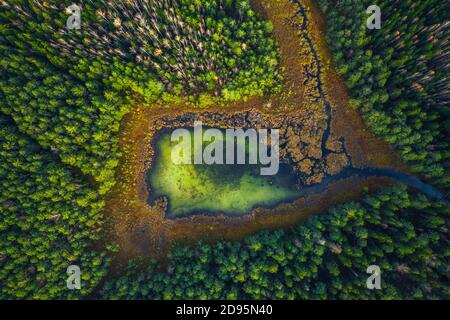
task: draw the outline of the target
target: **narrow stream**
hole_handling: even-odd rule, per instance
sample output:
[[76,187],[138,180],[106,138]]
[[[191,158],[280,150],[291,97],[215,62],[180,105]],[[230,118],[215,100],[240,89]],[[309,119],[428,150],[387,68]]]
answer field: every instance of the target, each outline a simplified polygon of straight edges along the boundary
[[336,175],[327,177],[324,181],[318,184],[302,188],[300,191],[299,196],[305,196],[317,193],[323,192],[330,183],[354,176],[358,176],[362,178],[379,177],[386,177],[398,182],[400,182],[408,186],[416,189],[428,196],[439,200],[443,200],[444,196],[441,192],[432,186],[422,181],[416,177],[397,170],[386,168],[364,168],[360,169],[358,168],[348,167]]
[[[222,213],[231,216],[240,216],[251,213],[254,208],[274,208],[283,203],[292,202],[299,198],[324,192],[331,183],[355,176],[362,178],[379,177],[386,177],[405,184],[418,190],[430,197],[441,200],[445,197],[441,192],[414,176],[390,168],[354,168],[350,166],[342,170],[339,174],[325,177],[322,182],[312,185],[299,185],[298,174],[293,171],[291,166],[285,163],[280,164],[280,171],[274,176],[261,176],[259,171],[260,165],[216,165],[199,164],[175,165],[171,159],[173,146],[177,143],[171,142],[169,132],[162,132],[155,141],[156,153],[152,166],[147,173],[147,185],[149,192],[148,204],[153,205],[156,200],[166,196],[168,203],[166,218],[174,218],[199,214],[205,214],[214,215]],[[247,152],[257,152],[251,149]]]
[[[236,165],[228,166],[219,165],[205,166],[172,166],[170,159],[171,142],[167,134],[162,134],[156,144],[157,150],[153,165],[147,174],[147,183],[150,195],[148,201],[152,205],[156,199],[164,196],[168,198],[167,218],[173,218],[201,213],[213,215],[223,213],[232,216],[237,216],[251,213],[252,209],[258,207],[273,208],[282,203],[291,202],[301,197],[324,192],[330,183],[354,176],[363,178],[378,177],[386,177],[414,188],[430,197],[443,200],[444,196],[439,190],[415,177],[393,169],[385,168],[353,168],[351,156],[345,148],[345,141],[342,141],[343,150],[348,160],[349,165],[338,174],[333,176],[327,175],[321,183],[299,187],[296,181],[297,175],[290,170],[288,165],[281,165],[279,174],[270,178],[261,177],[256,173],[257,167]],[[332,119],[332,107],[325,94],[321,80],[322,66],[320,60],[307,31],[308,18],[304,8],[298,0],[292,0],[298,7],[298,11],[294,13],[293,18],[302,17],[301,24],[296,23],[294,19],[290,20],[292,27],[300,31],[299,36],[304,38],[311,50],[316,68],[316,72],[306,68],[307,81],[312,78],[317,79],[317,94],[310,98],[324,102],[324,112],[326,116],[326,124],[321,143],[322,154],[324,158],[331,152],[327,147]]]

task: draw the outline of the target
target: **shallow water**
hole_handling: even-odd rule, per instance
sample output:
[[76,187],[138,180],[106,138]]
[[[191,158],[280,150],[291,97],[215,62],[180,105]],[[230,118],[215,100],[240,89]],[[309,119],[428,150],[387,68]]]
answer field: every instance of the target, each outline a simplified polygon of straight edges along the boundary
[[[149,202],[153,203],[155,199],[166,195],[169,201],[167,216],[172,217],[184,216],[196,213],[215,213],[220,212],[230,215],[240,215],[250,212],[253,207],[272,207],[284,201],[291,201],[298,197],[299,192],[296,187],[296,176],[292,172],[290,166],[286,164],[281,164],[278,173],[272,176],[260,176],[261,165],[237,164],[215,164],[211,165],[199,164],[174,164],[171,159],[172,149],[178,142],[170,142],[170,132],[162,132],[156,140],[156,156],[153,162],[154,164],[147,174],[147,184],[149,188]],[[247,155],[258,150],[251,149],[247,147]]]
[[[165,215],[169,218],[173,218],[200,213],[206,213],[213,214],[222,213],[236,216],[250,213],[254,207],[272,208],[283,202],[290,202],[300,197],[306,196],[324,191],[330,183],[353,176],[358,176],[363,178],[372,177],[387,177],[405,184],[417,189],[430,197],[441,200],[445,199],[444,195],[438,190],[427,184],[416,177],[388,168],[368,168],[360,169],[349,167],[337,175],[326,177],[322,183],[309,186],[303,186],[299,189],[296,182],[297,178],[288,164],[281,164],[278,173],[273,176],[260,176],[261,165],[235,165],[176,164],[172,163],[172,149],[177,143],[170,140],[170,131],[161,131],[157,137],[155,146],[156,154],[152,167],[147,171],[147,183],[150,195],[148,201],[151,205],[157,199],[163,196],[168,197],[168,209]],[[247,156],[253,152],[257,153],[257,149],[246,146]]]

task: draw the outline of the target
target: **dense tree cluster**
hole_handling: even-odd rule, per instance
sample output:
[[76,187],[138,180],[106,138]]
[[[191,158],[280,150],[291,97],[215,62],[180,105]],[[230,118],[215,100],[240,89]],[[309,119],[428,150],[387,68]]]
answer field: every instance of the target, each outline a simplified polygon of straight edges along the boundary
[[[0,2],[0,219],[0,298],[74,298],[90,294],[106,274],[109,261],[105,253],[92,249],[93,242],[99,239],[102,225],[103,196],[114,183],[114,174],[120,154],[117,147],[119,124],[122,117],[134,104],[191,103],[203,106],[268,93],[278,82],[278,51],[270,36],[271,25],[262,21],[250,8],[248,0],[174,0],[82,1],[82,29],[66,31],[68,13],[63,10],[73,1],[8,0]],[[305,299],[310,298],[449,298],[449,205],[444,202],[432,202],[422,195],[411,194],[401,185],[365,197],[361,202],[341,205],[289,231],[261,232],[241,242],[222,242],[212,245],[201,243],[194,248],[182,247],[171,254],[168,266],[153,265],[144,273],[138,263],[132,263],[126,275],[108,280],[101,290],[104,298],[146,299],[201,298]],[[330,42],[339,71],[347,81],[354,106],[359,107],[372,130],[397,147],[405,161],[443,187],[449,184],[449,79],[448,2],[433,0],[416,1],[408,0],[378,1],[383,13],[382,30],[366,30],[366,9],[374,1],[347,0],[343,1],[319,1],[327,14]],[[83,283],[81,291],[66,290],[66,269],[71,263],[81,266]],[[366,268],[374,263],[382,268],[382,290],[368,290]]]
[[[248,5],[248,1],[159,1],[133,1],[91,2],[84,4],[82,30],[66,30],[67,15],[60,1],[37,1],[17,0],[2,3],[0,39],[2,75],[0,86],[0,96],[3,102],[0,111],[12,117],[22,131],[35,138],[42,146],[50,148],[66,163],[80,168],[82,172],[93,177],[100,185],[100,193],[106,192],[113,184],[118,155],[117,140],[119,121],[132,104],[162,102],[169,104],[186,100],[202,104],[239,99],[251,95],[261,95],[273,88],[278,77],[278,54],[274,42],[269,35],[270,25],[258,18]],[[236,14],[230,15],[234,7],[240,8]],[[218,10],[217,5],[228,10]]]
[[[375,132],[398,149],[403,160],[409,163],[417,171],[433,178],[436,183],[442,186],[449,186],[449,144],[450,54],[449,31],[450,4],[448,1],[430,0],[425,1],[403,0],[388,1],[356,0],[334,1],[321,0],[320,3],[325,12],[328,26],[328,38],[339,73],[344,76],[352,97],[351,103],[361,110],[369,127]],[[381,29],[368,30],[367,25],[368,15],[365,10],[374,3],[381,8]]]
[[[114,183],[114,173],[120,156],[117,145],[120,120],[135,104],[172,103],[190,103],[203,106],[208,104],[236,100],[252,95],[262,95],[274,88],[278,79],[278,51],[270,36],[271,26],[254,14],[247,0],[105,1],[80,1],[82,9],[82,29],[67,31],[66,22],[71,13],[64,11],[74,1],[59,1],[10,0],[0,2],[0,114],[1,118],[0,217],[0,294],[7,298],[57,298],[82,296],[90,293],[105,272],[105,254],[92,251],[89,247],[98,238],[102,223],[103,196]],[[66,268],[72,262],[88,272],[83,273],[84,286],[80,292],[70,293],[65,286]]]
[[[212,245],[201,243],[194,248],[180,248],[173,253],[168,264],[163,271],[152,265],[147,272],[140,272],[138,263],[130,264],[128,273],[122,277],[106,283],[103,289],[103,297],[110,299],[243,299],[304,299],[431,298],[450,298],[449,278],[450,274],[449,266],[450,258],[448,233],[450,225],[450,210],[447,204],[430,202],[424,195],[410,195],[403,186],[396,186],[365,197],[360,203],[351,203],[339,206],[323,214],[309,219],[307,223],[288,232],[262,232],[248,238],[243,242],[222,242]],[[366,286],[368,265],[378,265],[382,272],[382,290],[369,290]]]
[[185,96],[193,94],[197,96],[202,93],[204,100],[206,95],[221,96],[226,100],[238,100],[242,97],[250,95],[262,95],[271,87],[278,76],[277,70],[278,58],[274,40],[269,36],[271,25],[257,18],[251,9],[248,1],[223,0],[219,1],[203,0],[183,0],[177,1],[167,0],[149,1],[136,0],[127,2],[118,1],[105,3],[101,2],[93,6],[87,4],[88,10],[95,10],[96,22],[86,25],[87,30],[74,39],[67,30],[62,30],[63,36],[52,46],[63,50],[66,54],[86,56],[93,58],[101,57],[106,60],[115,55],[126,61],[134,61],[145,66],[147,70],[158,75],[168,91]]
[[[181,247],[171,255],[167,266],[152,265],[145,273],[138,262],[133,262],[124,276],[108,281],[102,290],[104,298],[149,299],[222,299],[226,298],[275,299],[311,299],[422,298],[433,299],[450,297],[449,207],[447,202],[434,202],[419,194],[409,194],[404,186],[396,186],[365,197],[361,202],[342,205],[310,219],[306,224],[289,231],[262,232],[241,242],[222,242],[212,245],[200,243],[195,248]],[[433,178],[435,184],[444,187],[448,186],[448,102],[449,98],[448,3],[440,1],[377,1],[382,9],[383,21],[381,30],[367,30],[366,25],[366,10],[374,1],[347,0],[343,1],[319,1],[326,14],[329,27],[329,39],[339,71],[345,78],[350,89],[352,106],[359,107],[372,130],[398,148],[403,159],[409,163],[419,172]],[[368,265],[379,265],[382,271],[382,290],[369,290],[366,286]]]
[[[80,179],[75,177],[71,169],[57,161],[52,154],[44,150],[31,139],[17,130],[11,119],[1,115],[0,120],[0,273],[0,298],[29,298],[40,299],[77,297],[90,293],[106,273],[108,264],[105,254],[91,249],[92,241],[98,239],[99,234],[98,230],[103,223],[101,212],[103,203],[96,192]],[[72,264],[80,266],[82,273],[83,285],[80,292],[66,290],[66,268]]]

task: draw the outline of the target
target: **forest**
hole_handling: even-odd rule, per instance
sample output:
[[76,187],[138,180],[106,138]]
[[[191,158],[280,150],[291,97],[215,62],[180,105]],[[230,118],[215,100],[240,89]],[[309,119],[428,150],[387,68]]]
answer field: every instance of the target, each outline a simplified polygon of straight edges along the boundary
[[[272,88],[277,78],[277,53],[273,39],[267,36],[271,26],[254,15],[247,2],[183,1],[172,7],[172,1],[129,1],[123,9],[124,3],[99,1],[83,3],[83,28],[69,32],[65,29],[67,16],[64,9],[72,2],[15,0],[1,3],[0,19],[1,75],[0,83],[1,140],[1,189],[0,298],[70,298],[83,296],[92,291],[106,273],[108,262],[106,253],[92,250],[93,241],[101,238],[103,197],[115,182],[114,173],[120,154],[117,148],[117,137],[121,117],[138,101],[147,104],[177,102],[204,105],[215,99],[225,101],[263,93]],[[82,278],[87,283],[80,292],[70,292],[65,287],[67,262],[92,270]],[[135,19],[141,5],[149,6],[145,16]],[[225,63],[213,58],[222,55],[230,57]],[[148,29],[139,32],[142,24]],[[201,28],[192,28],[201,23]]]
[[[248,0],[169,0],[81,1],[83,16],[80,30],[66,30],[67,8],[73,1],[0,0],[0,258],[0,299],[81,299],[93,296],[103,299],[450,299],[450,248],[449,243],[450,209],[448,202],[450,155],[449,2],[437,0],[373,0],[317,1],[327,21],[327,37],[336,69],[348,87],[352,107],[358,109],[370,130],[393,146],[412,171],[447,194],[447,199],[435,200],[399,184],[365,194],[360,200],[338,205],[287,230],[261,231],[241,241],[200,242],[195,246],[180,246],[169,254],[166,265],[134,259],[122,273],[110,273],[117,246],[113,243],[104,244],[105,197],[117,181],[115,174],[121,158],[118,146],[121,119],[135,106],[176,105],[201,108],[217,105],[225,109],[228,103],[279,93],[283,79],[280,67],[280,53],[271,34],[273,26],[254,11]],[[367,265],[378,264],[383,271],[383,290],[366,290]],[[66,269],[69,264],[79,265],[83,271],[81,291],[66,289]],[[366,7],[378,4],[382,11],[382,29],[368,31]]]
[[[262,232],[248,238],[243,242],[219,242],[213,245],[201,243],[195,248],[183,247],[170,254],[170,262],[161,272],[157,264],[150,266],[147,272],[140,271],[138,261],[131,262],[127,274],[105,284],[102,290],[103,297],[109,299],[376,299],[429,299],[448,298],[449,254],[448,239],[449,207],[442,203],[433,203],[424,196],[409,194],[404,186],[396,186],[365,197],[361,202],[342,205],[331,209],[326,213],[309,219],[306,224],[289,231]],[[383,290],[366,290],[366,267],[373,264],[379,265],[383,272]]]

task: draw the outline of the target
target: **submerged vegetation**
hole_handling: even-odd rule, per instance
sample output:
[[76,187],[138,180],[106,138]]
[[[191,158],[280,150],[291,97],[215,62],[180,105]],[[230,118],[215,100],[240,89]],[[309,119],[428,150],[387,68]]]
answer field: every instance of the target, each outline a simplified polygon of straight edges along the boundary
[[[239,242],[223,241],[213,245],[199,243],[195,248],[183,247],[169,255],[170,261],[163,271],[154,264],[145,272],[137,262],[131,263],[126,274],[104,284],[103,293],[104,298],[139,299],[328,299],[449,299],[449,246],[450,208],[447,201],[432,201],[420,194],[415,194],[400,185],[364,197],[362,201],[338,206],[321,215],[309,219],[306,224],[287,231],[263,232]],[[350,103],[360,107],[370,127],[399,149],[404,160],[412,164],[414,169],[432,178],[435,184],[444,188],[448,186],[448,147],[447,142],[448,92],[444,84],[448,83],[448,33],[439,31],[448,27],[446,3],[434,1],[404,5],[399,2],[382,2],[383,11],[394,14],[385,18],[384,23],[393,33],[379,31],[379,38],[368,37],[365,29],[366,1],[321,1],[329,16],[330,43],[335,54],[340,73],[346,76],[353,98]],[[368,290],[366,286],[368,265],[379,265],[382,271],[382,290]],[[386,57],[375,56],[376,52],[386,49],[392,52]],[[301,1],[295,1],[301,12],[306,10]],[[390,48],[389,43],[398,46],[397,51]],[[403,24],[411,19],[416,24]],[[409,26],[411,31],[399,31]]]
[[[264,22],[251,10],[247,1],[126,1],[96,1],[82,2],[82,29],[69,31],[65,29],[68,16],[64,9],[73,1],[50,0],[46,1],[13,0],[0,2],[0,65],[3,73],[0,79],[1,150],[0,231],[0,298],[60,298],[82,296],[91,292],[104,274],[107,263],[103,253],[96,253],[87,248],[100,236],[103,202],[101,198],[115,183],[114,173],[120,157],[117,145],[120,120],[135,104],[187,102],[199,105],[239,99],[268,92],[278,81],[278,54],[270,33],[270,24]],[[82,275],[86,284],[79,293],[65,288],[65,267],[74,263],[87,271]],[[223,55],[229,59],[217,59]]]
[[[369,298],[400,299],[426,298],[431,299],[448,298],[449,262],[448,231],[450,221],[449,208],[442,203],[433,203],[421,195],[409,195],[405,187],[400,186],[387,189],[371,196],[367,196],[359,203],[351,203],[339,206],[326,213],[309,219],[307,223],[290,231],[263,232],[248,238],[243,242],[219,242],[213,246],[201,242],[196,248],[183,247],[170,254],[171,260],[162,273],[156,266],[151,266],[147,272],[142,272],[137,263],[132,263],[124,276],[106,283],[103,289],[103,298],[114,299],[311,299],[365,299]],[[366,270],[369,265],[379,265],[382,270],[382,290],[368,290],[366,286],[367,275]]]
[[[275,175],[261,176],[260,170],[261,164],[216,164],[210,165],[189,163],[191,164],[174,164],[172,155],[177,143],[171,140],[171,135],[167,132],[161,134],[156,143],[156,157],[147,174],[150,198],[150,204],[159,197],[166,196],[168,203],[167,217],[176,217],[188,215],[195,213],[216,213],[221,212],[231,215],[241,215],[250,212],[255,206],[270,207],[283,201],[292,200],[298,195],[296,176],[288,165],[282,165],[279,171]],[[249,148],[248,139],[243,147],[247,149],[246,158],[257,158],[258,148]],[[193,149],[192,156],[197,152]]]
[[[0,16],[1,28],[2,67],[5,71],[1,80],[2,113],[10,115],[22,131],[34,138],[44,147],[59,155],[63,162],[80,168],[84,174],[92,176],[100,185],[99,192],[104,193],[114,184],[114,171],[118,162],[117,137],[120,119],[135,103],[174,103],[186,100],[194,100],[201,104],[213,101],[206,96],[217,93],[222,101],[241,99],[246,96],[262,94],[277,85],[277,50],[269,35],[270,27],[255,15],[250,8],[243,6],[238,16],[230,16],[210,6],[236,5],[237,2],[191,1],[191,5],[175,6],[170,15],[163,17],[170,18],[176,15],[178,23],[186,24],[186,35],[173,38],[166,49],[158,42],[161,36],[152,42],[150,36],[145,37],[146,45],[142,39],[141,26],[129,23],[134,20],[137,8],[143,8],[140,19],[146,19],[144,24],[155,32],[163,33],[163,39],[172,36],[167,25],[155,18],[155,5],[142,7],[142,1],[130,1],[128,8],[121,8],[118,1],[98,1],[85,3],[83,9],[83,24],[81,30],[65,30],[66,15],[61,1],[37,1],[17,0],[3,3]],[[210,67],[194,58],[201,45],[215,54],[227,56],[235,50],[236,65],[230,66],[221,63],[225,60],[209,60]],[[174,67],[179,68],[179,58],[196,68],[178,80]],[[178,46],[189,48],[187,52],[174,49],[173,42],[179,39]],[[164,8],[170,4],[166,1],[149,1]],[[242,43],[248,39],[246,50],[235,48],[237,43]],[[107,53],[97,46],[110,43]],[[198,88],[199,92],[183,89],[192,87]],[[102,41],[91,41],[97,37],[102,37]],[[153,64],[145,63],[152,58]],[[186,76],[192,84],[186,83]],[[124,20],[123,24],[113,23]]]
[[[214,244],[199,243],[196,247],[182,246],[170,253],[167,266],[142,261],[132,262],[125,274],[107,276],[116,245],[101,243],[106,249],[96,249],[103,234],[105,196],[115,184],[120,155],[118,144],[120,120],[134,107],[151,108],[155,105],[187,107],[219,106],[225,110],[227,103],[286,90],[280,102],[290,94],[290,88],[281,87],[280,56],[271,34],[273,26],[253,11],[248,0],[168,0],[82,1],[82,25],[80,30],[66,30],[66,9],[73,1],[0,0],[0,190],[0,299],[46,299],[83,298],[95,292],[102,298],[145,299],[312,299],[418,298],[445,299],[450,298],[449,205],[446,199],[432,200],[401,185],[384,189],[355,202],[339,205],[287,231],[262,231],[240,242],[220,241]],[[383,10],[382,30],[366,30],[366,8],[373,3],[365,0],[330,1],[318,0],[327,18],[329,42],[338,71],[349,87],[351,105],[360,110],[370,129],[395,147],[405,162],[441,190],[449,190],[449,4],[445,1],[376,1]],[[297,130],[288,130],[287,151],[303,171],[310,171],[307,181],[313,183],[352,164],[343,139],[330,139],[332,107],[326,100],[325,84],[320,75],[322,66],[312,40],[307,36],[311,2],[307,0],[283,0],[289,13],[297,16],[286,20],[302,39],[298,51],[306,57],[304,92],[312,102]],[[246,210],[267,197],[267,182],[233,172],[236,181],[245,180],[241,195],[218,202],[209,195],[213,208],[240,205]],[[168,182],[151,175],[167,174],[170,180],[178,174],[192,174],[190,166],[184,173],[173,171],[166,161],[161,161],[149,172],[151,183],[165,195]],[[66,288],[66,267],[77,264],[82,269],[82,289],[74,292]],[[382,269],[382,290],[368,290],[366,268],[374,263]],[[198,188],[211,188],[203,179],[183,179],[182,183]],[[189,209],[183,193],[179,198],[179,214]],[[225,172],[196,169],[206,176],[223,176]],[[160,141],[161,158],[168,157],[163,144],[170,143],[163,136]],[[270,194],[273,200],[285,197],[285,189],[275,194],[271,185]],[[259,183],[263,193],[254,192]],[[230,189],[225,178],[221,186]]]

